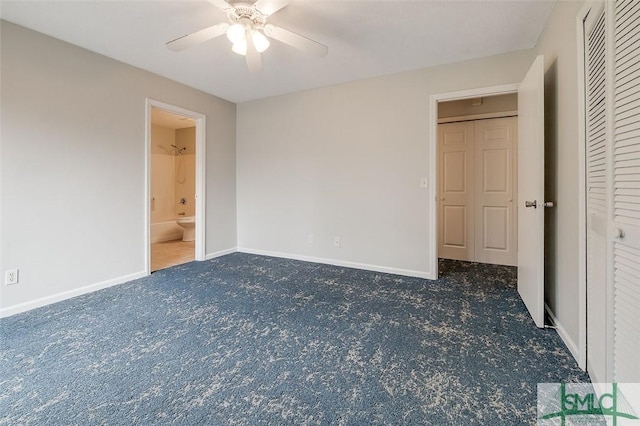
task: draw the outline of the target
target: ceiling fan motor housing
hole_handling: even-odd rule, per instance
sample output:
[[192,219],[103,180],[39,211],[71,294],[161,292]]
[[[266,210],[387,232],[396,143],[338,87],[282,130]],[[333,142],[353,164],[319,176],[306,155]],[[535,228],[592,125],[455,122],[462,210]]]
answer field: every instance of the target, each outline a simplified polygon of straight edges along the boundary
[[262,29],[266,23],[266,17],[256,9],[254,5],[245,3],[236,3],[233,10],[228,13],[228,17],[232,23],[239,23],[246,27],[254,29]]

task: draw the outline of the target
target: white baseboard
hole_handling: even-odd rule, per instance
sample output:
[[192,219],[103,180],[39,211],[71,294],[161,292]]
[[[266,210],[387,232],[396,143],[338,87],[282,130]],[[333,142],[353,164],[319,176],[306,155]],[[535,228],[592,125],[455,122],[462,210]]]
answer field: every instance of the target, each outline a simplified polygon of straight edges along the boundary
[[578,346],[569,335],[564,328],[560,322],[559,322],[550,308],[545,302],[545,309],[552,321],[557,333],[558,333],[565,345],[569,350],[581,369],[585,370],[585,366],[582,365],[580,361]]
[[0,309],[0,318],[9,316],[24,312],[58,302],[78,296],[134,280],[146,276],[145,271],[139,272],[112,279],[71,290],[44,297],[31,301],[18,304]]
[[[235,247],[207,254],[204,259],[208,260],[229,254],[237,252],[298,260],[310,262],[372,271],[419,278],[432,279],[430,274],[425,272],[388,267],[352,262],[285,253],[245,248],[238,248]],[[139,272],[93,284],[79,288],[59,293],[34,300],[0,309],[0,318],[9,316],[24,312],[92,292],[147,276],[146,272]]]
[[413,277],[428,279],[432,279],[432,275],[426,272],[420,271],[402,269],[390,267],[345,261],[301,255],[263,250],[254,249],[242,247],[237,247],[238,252],[282,258],[305,261],[315,263],[325,264],[364,270]]
[[205,260],[209,260],[212,259],[226,255],[234,253],[238,251],[236,247],[231,248],[211,253],[205,255]]

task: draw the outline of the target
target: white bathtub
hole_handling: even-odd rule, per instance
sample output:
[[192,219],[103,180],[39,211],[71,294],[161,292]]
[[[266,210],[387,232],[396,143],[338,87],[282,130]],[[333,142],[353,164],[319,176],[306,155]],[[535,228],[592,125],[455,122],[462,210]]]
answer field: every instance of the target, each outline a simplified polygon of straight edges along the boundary
[[178,225],[175,220],[173,221],[166,221],[162,222],[152,223],[150,227],[150,239],[152,244],[154,243],[175,240],[178,240],[182,238],[183,228]]

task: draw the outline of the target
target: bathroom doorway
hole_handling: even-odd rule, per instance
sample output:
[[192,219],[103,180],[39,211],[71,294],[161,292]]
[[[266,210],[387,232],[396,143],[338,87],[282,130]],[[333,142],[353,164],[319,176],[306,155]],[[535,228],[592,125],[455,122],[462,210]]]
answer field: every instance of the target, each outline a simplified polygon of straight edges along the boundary
[[204,199],[198,195],[204,193],[204,116],[200,114],[180,108],[151,100],[147,100],[147,220],[146,245],[147,273],[197,260],[204,260]]

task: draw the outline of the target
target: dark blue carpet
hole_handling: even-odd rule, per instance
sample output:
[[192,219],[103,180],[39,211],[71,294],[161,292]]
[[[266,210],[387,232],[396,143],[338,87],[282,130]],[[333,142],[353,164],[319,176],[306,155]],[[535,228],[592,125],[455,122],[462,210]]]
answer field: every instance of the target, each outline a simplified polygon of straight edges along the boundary
[[213,425],[260,424],[531,424],[536,419],[536,383],[589,380],[579,369],[554,330],[537,330],[516,293],[514,268],[450,261],[442,262],[442,277],[438,282],[303,262],[236,253],[206,262],[195,262],[154,273],[149,277],[0,320],[2,333],[0,393],[0,424],[120,424],[202,424]]

